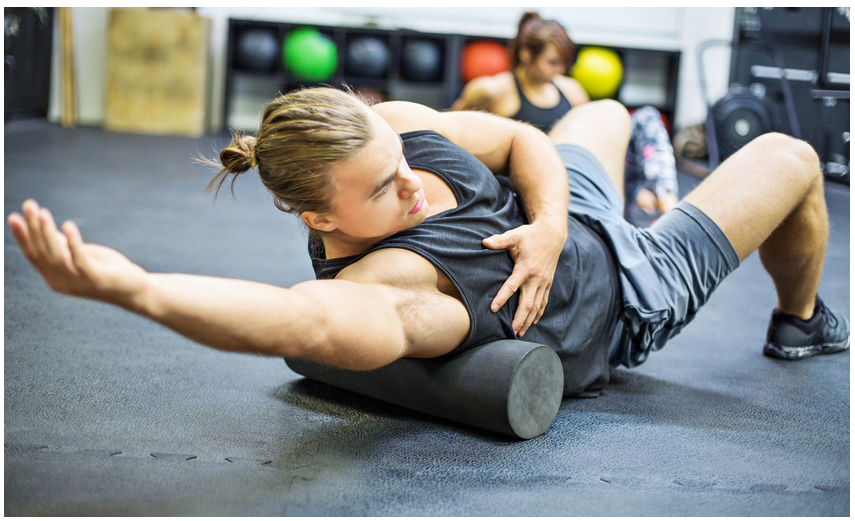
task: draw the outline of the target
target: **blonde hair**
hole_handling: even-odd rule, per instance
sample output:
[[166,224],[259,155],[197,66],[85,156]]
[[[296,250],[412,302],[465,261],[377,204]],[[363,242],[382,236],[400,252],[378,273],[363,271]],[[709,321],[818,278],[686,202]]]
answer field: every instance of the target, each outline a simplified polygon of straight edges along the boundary
[[234,131],[230,144],[219,153],[221,168],[205,190],[218,192],[229,175],[233,175],[231,188],[234,195],[234,181],[237,176],[256,167],[263,183],[273,196],[276,207],[285,212],[300,214],[306,211],[325,213],[331,211],[335,185],[333,177],[328,173],[329,167],[350,158],[361,150],[374,136],[367,111],[369,107],[352,93],[329,87],[318,87],[293,91],[275,98],[265,109],[259,129],[255,137]]

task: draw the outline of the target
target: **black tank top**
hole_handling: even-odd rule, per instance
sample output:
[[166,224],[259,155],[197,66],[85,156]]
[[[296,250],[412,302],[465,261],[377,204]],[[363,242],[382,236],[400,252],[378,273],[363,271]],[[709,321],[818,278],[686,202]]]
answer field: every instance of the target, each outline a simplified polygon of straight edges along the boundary
[[[415,252],[428,260],[444,273],[459,291],[471,319],[471,328],[465,341],[456,348],[457,352],[495,340],[513,338],[512,320],[517,307],[518,295],[514,295],[496,314],[489,309],[492,300],[511,273],[515,263],[506,250],[489,250],[482,245],[482,239],[515,228],[528,222],[506,178],[493,175],[486,166],[467,151],[433,131],[416,131],[403,134],[405,157],[411,168],[429,171],[440,177],[451,189],[458,203],[457,207],[426,218],[422,223],[379,242],[363,254],[335,259],[321,259],[317,242],[310,238],[309,249],[317,279],[333,279],[342,269],[374,251],[385,248],[399,248]],[[551,346],[560,355],[565,371],[565,395],[577,394],[596,381],[601,383],[608,380],[608,347],[620,310],[620,290],[614,261],[602,238],[574,217],[568,216],[569,238],[561,255],[545,313],[537,324],[528,330],[522,339]]]
[[512,119],[530,123],[544,132],[548,132],[556,122],[568,112],[572,108],[570,103],[559,88],[559,101],[557,105],[551,108],[541,108],[530,103],[523,93],[516,74],[512,74],[518,93],[520,101],[520,107],[517,113],[510,118]]

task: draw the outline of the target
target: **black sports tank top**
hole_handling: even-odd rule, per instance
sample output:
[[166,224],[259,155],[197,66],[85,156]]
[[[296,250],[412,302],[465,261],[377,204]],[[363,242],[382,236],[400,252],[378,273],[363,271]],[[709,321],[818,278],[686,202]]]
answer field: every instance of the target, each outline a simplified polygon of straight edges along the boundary
[[[455,352],[500,339],[514,338],[512,322],[519,298],[516,294],[495,314],[489,309],[492,300],[511,273],[515,264],[506,250],[489,250],[482,245],[482,239],[515,228],[528,222],[506,178],[494,176],[487,167],[467,151],[433,131],[417,131],[402,134],[406,158],[411,168],[429,171],[440,177],[451,189],[458,203],[457,207],[426,218],[421,224],[394,234],[360,255],[331,259],[318,258],[321,250],[312,238],[308,243],[317,279],[334,279],[342,269],[374,251],[385,248],[401,248],[420,254],[442,271],[457,288],[470,317],[471,325],[468,336]],[[620,290],[614,262],[605,243],[595,232],[568,215],[569,238],[561,255],[545,313],[526,333],[522,340],[542,343],[556,350],[564,363],[566,395],[578,393],[598,379],[608,378],[608,346],[620,309]]]
[[544,132],[548,132],[556,122],[568,112],[572,108],[570,102],[558,88],[559,100],[557,105],[551,108],[541,108],[534,105],[526,98],[522,91],[516,74],[512,74],[516,86],[520,101],[520,107],[517,113],[510,118],[512,119],[530,123]]

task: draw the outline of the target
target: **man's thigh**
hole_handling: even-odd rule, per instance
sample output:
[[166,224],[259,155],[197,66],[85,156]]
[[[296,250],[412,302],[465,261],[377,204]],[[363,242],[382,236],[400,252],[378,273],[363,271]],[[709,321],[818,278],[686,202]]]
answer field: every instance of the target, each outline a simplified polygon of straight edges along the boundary
[[570,194],[569,210],[573,213],[590,215],[598,219],[608,216],[608,218],[618,217],[622,219],[624,206],[621,193],[599,161],[590,151],[578,145],[570,144],[560,144],[555,146],[567,171]]
[[618,264],[624,311],[622,322],[627,329],[620,344],[613,353],[613,362],[631,367],[644,361],[650,351],[659,349],[689,322],[722,280],[740,264],[737,254],[723,232],[710,218],[689,203],[684,203],[662,217],[650,228],[638,228],[623,219],[624,204],[610,177],[591,152],[577,145],[559,144],[556,148],[567,170],[571,193],[569,211],[604,237]]
[[[801,171],[809,164],[810,154],[803,148],[809,145],[780,134],[768,134],[759,137],[738,151],[724,162],[694,190],[684,198],[707,215],[720,227],[731,242],[742,260],[759,247],[805,196],[810,185],[810,176]],[[815,168],[820,168],[817,161]]]
[[626,331],[622,344],[613,354],[612,363],[631,367],[645,361],[650,351],[659,350],[689,323],[719,285],[739,264],[738,256],[727,238],[718,226],[701,211],[684,200],[664,215],[650,228],[621,229],[607,226],[622,270],[621,279],[624,296],[624,310],[623,321]]

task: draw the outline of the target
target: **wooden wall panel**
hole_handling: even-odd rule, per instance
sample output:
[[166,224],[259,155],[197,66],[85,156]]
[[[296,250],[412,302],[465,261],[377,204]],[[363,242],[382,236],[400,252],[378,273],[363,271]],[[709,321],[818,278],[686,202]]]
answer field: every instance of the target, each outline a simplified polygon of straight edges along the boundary
[[111,12],[108,33],[107,70],[105,105],[105,128],[114,131],[157,134],[199,136],[205,133],[206,120],[210,27],[209,20],[194,13],[165,9],[115,9]]

